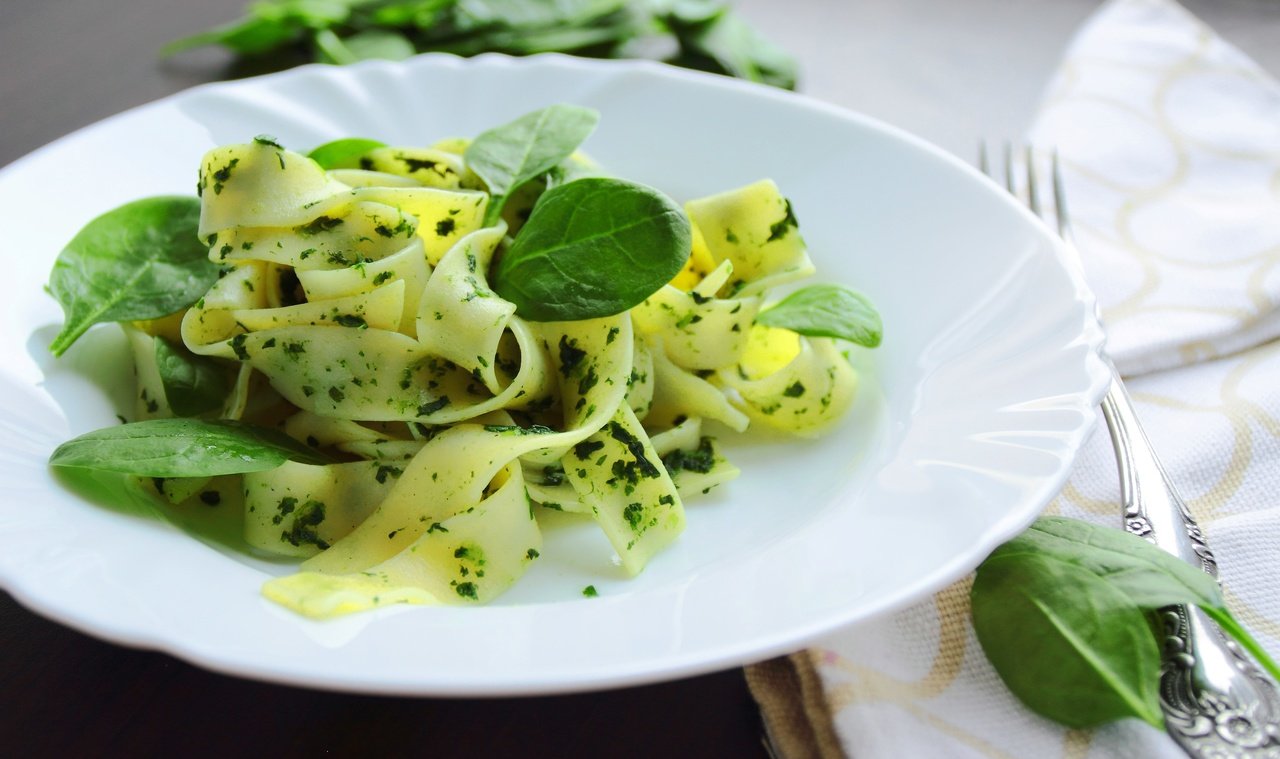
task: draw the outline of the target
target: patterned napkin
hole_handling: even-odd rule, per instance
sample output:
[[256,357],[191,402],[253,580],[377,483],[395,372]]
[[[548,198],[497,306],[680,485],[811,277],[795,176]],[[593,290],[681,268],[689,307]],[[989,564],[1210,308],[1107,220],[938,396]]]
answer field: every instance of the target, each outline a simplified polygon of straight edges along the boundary
[[[1029,137],[1036,146],[1058,148],[1086,276],[1102,304],[1111,355],[1127,378],[1145,428],[1216,551],[1229,606],[1275,657],[1280,650],[1280,432],[1280,275],[1280,86],[1246,57],[1171,0],[1111,0],[1077,33]],[[746,674],[783,756],[922,757],[1182,757],[1170,738],[1134,719],[1093,731],[1066,730],[1029,712],[1007,691],[986,661],[969,624],[968,580],[902,612],[834,633],[806,651],[749,668]],[[1068,484],[1047,511],[1119,527],[1119,497],[1114,457],[1100,421]]]

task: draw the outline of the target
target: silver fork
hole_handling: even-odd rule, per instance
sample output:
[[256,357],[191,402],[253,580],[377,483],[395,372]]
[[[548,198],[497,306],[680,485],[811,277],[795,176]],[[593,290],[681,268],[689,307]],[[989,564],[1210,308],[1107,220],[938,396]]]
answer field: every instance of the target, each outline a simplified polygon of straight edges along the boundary
[[[1197,607],[1171,606],[1160,611],[1165,634],[1159,695],[1168,733],[1192,757],[1266,757],[1280,759],[1280,687]],[[1101,406],[1115,452],[1120,481],[1124,528],[1218,578],[1218,566],[1205,538],[1159,460],[1137,418],[1134,407],[1117,371],[1109,362],[1112,378]],[[1054,228],[1077,261],[1057,153],[1052,154],[1051,209],[1041,202],[1034,150],[1028,146],[1024,155],[1025,196],[1018,190],[1013,148],[1005,144],[1003,187]],[[985,144],[981,145],[980,169],[994,179]]]

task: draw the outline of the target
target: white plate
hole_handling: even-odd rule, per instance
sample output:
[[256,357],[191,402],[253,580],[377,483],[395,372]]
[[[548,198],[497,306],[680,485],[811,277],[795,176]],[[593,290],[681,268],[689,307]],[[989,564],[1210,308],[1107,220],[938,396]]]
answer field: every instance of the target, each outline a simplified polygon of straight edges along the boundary
[[[795,649],[821,633],[916,600],[972,569],[992,547],[1025,527],[1060,486],[1089,427],[1105,379],[1092,298],[1042,226],[971,169],[922,142],[872,120],[787,93],[656,65],[542,58],[424,56],[403,64],[371,63],[345,68],[311,66],[257,79],[206,86],[118,115],[52,144],[0,171],[0,239],[5,240],[0,356],[0,580],[25,606],[81,630],[116,642],[160,649],[211,669],[280,682],[368,692],[450,695],[546,693],[634,684],[723,668]],[[688,533],[632,581],[611,563],[607,543],[590,526],[552,529],[542,558],[512,591],[486,608],[396,608],[318,624],[262,601],[257,590],[269,575],[289,571],[204,544],[163,523],[121,514],[70,493],[44,464],[53,447],[75,434],[114,423],[128,369],[113,327],[100,327],[57,362],[46,352],[62,314],[41,288],[60,247],[92,216],[146,194],[193,193],[198,159],[208,147],[268,133],[299,149],[350,134],[410,145],[482,130],[554,101],[597,107],[604,118],[585,149],[618,175],[658,186],[682,201],[772,176],[793,201],[822,279],[847,283],[868,293],[884,313],[885,344],[853,357],[864,373],[860,401],[846,424],[818,442],[747,438],[728,447],[744,475],[713,496],[689,502]],[[580,596],[591,583],[601,597]]]

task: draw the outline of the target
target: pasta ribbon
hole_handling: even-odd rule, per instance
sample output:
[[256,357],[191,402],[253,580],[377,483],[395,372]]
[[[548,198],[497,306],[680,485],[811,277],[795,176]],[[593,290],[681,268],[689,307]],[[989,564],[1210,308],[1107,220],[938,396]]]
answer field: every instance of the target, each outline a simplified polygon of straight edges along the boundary
[[[785,330],[757,326],[752,329],[752,345],[748,352],[748,361],[736,370],[721,371],[721,379],[740,396],[739,406],[752,420],[780,430],[806,436],[813,436],[840,418],[852,404],[858,384],[857,374],[831,339],[803,337]],[[755,376],[747,370],[753,360],[767,369],[763,376]],[[794,355],[778,368],[779,355]]]
[[256,142],[215,148],[203,157],[197,188],[202,201],[199,234],[203,240],[212,234],[238,227],[292,228],[301,226],[321,216],[332,206],[342,202],[348,188],[330,176],[313,161],[306,157],[271,144]]
[[210,259],[217,263],[233,263],[241,261],[268,261],[306,271],[339,269],[380,260],[404,249],[416,236],[418,221],[394,206],[368,201],[358,201],[337,206],[303,224],[289,228],[262,227],[225,229],[210,238]]
[[670,475],[663,467],[646,432],[628,405],[622,403],[605,426],[574,446],[573,450],[562,459],[562,466],[581,503],[587,508],[605,532],[628,573],[637,574],[652,556],[676,538],[685,527],[683,506]]
[[[518,457],[533,450],[573,446],[605,425],[620,407],[631,413],[623,402],[633,349],[628,316],[623,315],[606,319],[541,325],[541,341],[559,346],[558,368],[566,429],[526,428],[508,424],[459,424],[434,436],[411,461],[376,510],[349,534],[303,564],[304,573],[268,583],[267,596],[309,615],[330,607],[318,600],[339,591],[346,605],[375,605],[385,591],[410,583],[424,594],[397,591],[394,596],[409,602],[455,603],[487,600],[513,582],[533,555],[523,562],[502,560],[489,569],[487,563],[505,555],[491,544],[512,549],[512,533],[535,555],[540,544]],[[467,555],[485,557],[485,568],[446,558],[438,547],[452,544],[466,535],[478,548]],[[495,496],[508,488],[518,488],[522,506],[513,513],[512,495],[489,505],[484,492],[496,487]],[[491,529],[475,524],[483,520],[502,523],[503,529]],[[457,528],[463,536],[441,537],[434,533],[452,533]],[[679,525],[667,524],[667,532],[684,524],[678,515]],[[313,575],[344,576],[342,581]]]
[[530,322],[489,286],[487,274],[547,188],[600,171],[581,153],[511,191],[496,226],[483,227],[490,196],[465,159],[467,139],[449,139],[428,147],[378,147],[332,171],[267,139],[210,150],[200,163],[201,238],[225,273],[186,314],[126,328],[139,374],[138,417],[172,416],[156,355],[157,334],[180,339],[193,354],[220,359],[234,381],[221,415],[273,427],[334,457],[329,465],[286,463],[275,469],[231,477],[175,479],[150,484],[176,508],[195,514],[199,498],[233,504],[245,541],[256,550],[302,560],[299,572],[266,582],[264,596],[309,617],[325,618],[391,604],[475,604],[496,598],[521,576],[543,548],[536,507],[575,513],[597,523],[632,576],[680,536],[687,522],[683,500],[730,481],[740,473],[707,432],[717,425],[741,432],[753,421],[805,436],[833,423],[851,404],[858,378],[833,341],[755,326],[768,289],[814,272],[790,204],[768,180],[685,204],[693,232],[687,264],[670,282],[626,314],[573,322]]
[[[712,370],[734,365],[745,350],[751,325],[762,304],[761,296],[718,299],[713,295],[718,287],[704,288],[705,282],[686,292],[668,284],[633,310],[638,329],[649,334],[660,334],[668,357],[680,367],[692,370]],[[732,262],[726,261],[717,269],[719,280],[722,284],[732,270]]]
[[789,201],[784,198],[772,180],[762,180],[751,185],[686,203],[685,208],[690,218],[700,229],[713,259],[717,264],[729,260],[733,266],[734,278],[726,286],[727,292],[744,297],[812,275],[815,270],[798,231],[798,225]]
[[363,169],[404,177],[422,185],[446,189],[459,189],[467,170],[461,156],[441,150],[429,148],[386,147],[369,151],[360,161]]

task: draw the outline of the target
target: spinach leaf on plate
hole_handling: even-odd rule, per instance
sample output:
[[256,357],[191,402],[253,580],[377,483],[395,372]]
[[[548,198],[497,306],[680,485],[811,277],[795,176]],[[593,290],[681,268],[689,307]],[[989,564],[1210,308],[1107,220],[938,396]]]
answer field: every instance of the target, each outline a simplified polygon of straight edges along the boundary
[[197,237],[201,201],[193,197],[161,196],[130,202],[91,220],[61,251],[51,273],[48,288],[65,313],[65,325],[49,347],[54,356],[60,355],[90,327],[96,323],[159,318],[189,307],[210,288],[218,276],[218,268],[208,260],[208,248]]
[[155,342],[156,365],[164,388],[166,400],[175,414],[184,417],[195,416],[216,410],[221,408],[228,394],[229,385],[225,368],[214,359],[194,354],[182,347],[173,345],[163,337],[156,337]]
[[584,178],[551,188],[543,195],[512,245],[496,260],[490,281],[495,292],[517,305],[517,314],[534,321],[581,320],[617,314],[636,305],[668,282],[683,267],[691,246],[691,225],[682,210],[668,196],[642,185],[609,178]]
[[486,226],[497,222],[506,199],[523,184],[547,173],[569,157],[594,130],[599,120],[599,113],[589,108],[564,104],[556,104],[529,113],[509,123],[483,132],[468,145],[464,157],[468,167],[485,181],[491,196],[485,217]]
[[877,347],[881,341],[883,329],[880,315],[865,296],[840,285],[826,284],[809,286],[794,292],[756,317],[756,323],[766,326],[784,328],[808,336],[840,338],[865,347]]
[[185,418],[151,420],[110,427],[84,434],[59,446],[50,457],[51,466],[106,471],[149,477],[202,477],[260,471],[276,468],[288,460],[314,464],[332,463],[318,452],[275,430],[227,420],[209,421]]
[[386,147],[385,143],[375,140],[363,138],[344,138],[322,144],[311,151],[308,156],[326,170],[346,168],[360,168],[360,158],[370,151],[382,147]]

